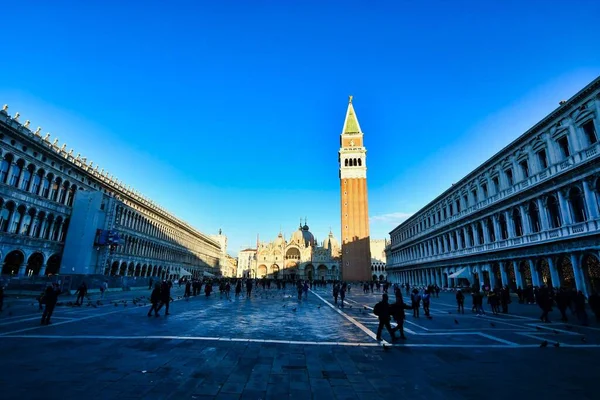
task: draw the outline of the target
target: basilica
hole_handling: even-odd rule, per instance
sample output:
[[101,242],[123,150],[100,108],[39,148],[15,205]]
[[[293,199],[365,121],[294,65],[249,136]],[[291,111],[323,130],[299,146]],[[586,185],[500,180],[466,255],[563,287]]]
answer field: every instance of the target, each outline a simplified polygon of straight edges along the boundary
[[270,242],[257,242],[257,249],[250,249],[240,252],[241,259],[245,257],[249,259],[239,260],[238,265],[242,270],[238,272],[238,276],[242,276],[254,278],[294,279],[303,279],[332,280],[339,279],[339,267],[341,259],[341,246],[331,231],[326,239],[320,245],[310,230],[305,220],[304,226],[301,222],[288,241],[280,231],[276,239]]

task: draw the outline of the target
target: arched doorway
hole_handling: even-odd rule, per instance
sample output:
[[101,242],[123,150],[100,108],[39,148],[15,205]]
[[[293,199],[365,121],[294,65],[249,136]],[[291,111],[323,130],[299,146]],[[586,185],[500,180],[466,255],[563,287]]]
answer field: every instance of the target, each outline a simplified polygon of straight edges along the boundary
[[560,286],[567,289],[571,289],[576,287],[574,272],[570,258],[566,256],[559,257],[557,264],[557,268],[559,276],[560,282]]
[[[277,264],[273,264],[272,267],[272,275],[274,279],[278,279],[279,274],[280,270],[279,266]],[[235,272],[234,271],[234,275],[231,276],[235,276]]]
[[266,277],[267,273],[267,269],[266,265],[263,264],[258,267],[257,275],[256,278],[261,278]]
[[134,275],[135,267],[134,263],[132,262],[129,263],[128,269],[127,276],[132,276]]
[[519,265],[519,271],[520,271],[523,284],[526,287],[532,285],[532,279],[531,270],[527,261],[521,261]]
[[26,270],[26,275],[31,276],[35,276],[39,275],[39,273],[43,264],[44,258],[43,254],[38,252],[35,252],[29,257]]
[[314,266],[311,264],[310,264],[305,267],[305,276],[308,280],[312,281],[314,276]]
[[582,271],[583,269],[585,279],[588,284],[588,294],[591,294],[595,292],[600,292],[600,262],[596,256],[591,254],[586,254],[582,261]]
[[120,267],[119,274],[120,276],[124,276],[126,273],[127,268],[127,264],[126,262],[122,262]]
[[112,276],[116,276],[118,273],[119,267],[119,263],[118,261],[114,261],[112,264],[110,272],[111,277]]
[[485,287],[490,287],[491,289],[491,282],[490,275],[489,271],[485,270],[483,270],[482,273],[483,278]]
[[512,262],[507,262],[504,267],[506,272],[509,283],[509,287],[514,291],[518,288],[517,287],[515,271],[513,262],[511,261]]
[[537,270],[542,284],[547,286],[548,287],[553,287],[553,282],[552,282],[550,269],[548,261],[544,258],[543,258],[538,261],[537,266]]
[[379,280],[378,279],[377,275],[375,274],[372,275],[372,280],[375,281]]
[[327,273],[328,271],[326,266],[322,264],[317,267],[317,278],[323,281],[327,279]]
[[134,276],[138,277],[139,275],[140,277],[141,271],[141,264],[138,263],[135,268],[135,271]]
[[23,253],[19,250],[14,250],[7,254],[4,260],[2,271],[2,275],[14,275],[18,274],[20,266],[23,264],[24,258]]
[[501,287],[503,286],[502,281],[502,276],[500,266],[498,263],[494,263],[492,266],[492,273],[495,279],[496,287]]
[[61,260],[59,254],[55,254],[50,257],[49,257],[46,268],[46,275],[55,275],[59,273],[60,267],[60,262]]
[[381,281],[384,281],[385,279],[384,275],[382,273],[379,277],[380,282]]

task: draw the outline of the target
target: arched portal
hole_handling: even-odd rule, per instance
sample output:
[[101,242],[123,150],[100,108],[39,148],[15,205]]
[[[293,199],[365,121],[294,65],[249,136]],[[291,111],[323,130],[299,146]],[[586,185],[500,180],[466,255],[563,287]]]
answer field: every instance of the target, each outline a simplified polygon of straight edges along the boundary
[[550,268],[547,259],[543,258],[537,262],[537,266],[536,267],[541,280],[542,284],[547,286],[548,287],[553,287],[553,281],[552,283]]
[[375,274],[372,275],[372,280],[375,281],[379,280],[378,279],[377,275]]
[[4,263],[2,269],[2,275],[14,275],[18,274],[20,266],[23,264],[24,258],[23,253],[19,250],[14,250],[7,254],[4,259]]
[[114,261],[111,266],[110,275],[112,276],[116,276],[118,273],[119,267],[119,263],[118,261]]
[[584,273],[584,277],[588,284],[588,294],[591,294],[595,292],[600,292],[600,263],[598,259],[595,255],[590,254],[586,254],[582,261],[582,269]]
[[121,276],[125,276],[127,268],[127,264],[126,262],[122,262],[120,267],[119,274]]
[[308,264],[305,268],[305,275],[306,279],[311,280],[313,280],[314,274],[314,267],[312,264]]
[[132,276],[134,275],[135,267],[134,263],[132,262],[131,261],[128,267],[128,271],[127,274],[128,276]]
[[43,264],[44,258],[43,254],[39,252],[35,252],[29,257],[26,270],[26,275],[30,275],[35,276],[39,275],[39,273]]
[[300,250],[294,247],[290,247],[286,252],[286,254],[285,258],[288,259],[292,259],[299,260],[300,258]]
[[[280,271],[280,269],[278,265],[277,264],[273,264],[271,268],[273,278],[276,279],[278,278]],[[234,271],[234,275],[231,276],[235,276],[235,272]]]
[[573,267],[570,258],[567,256],[563,256],[559,258],[557,264],[557,268],[559,276],[560,282],[560,286],[569,289],[575,288],[576,286]]
[[517,287],[516,278],[514,266],[513,262],[508,262],[504,267],[507,274],[510,289],[514,291],[518,288]]
[[267,269],[266,265],[263,264],[258,267],[257,275],[256,278],[261,278],[266,277],[267,273]]
[[532,279],[531,270],[528,262],[526,261],[521,261],[519,265],[519,271],[520,271],[523,284],[526,287],[532,285]]
[[55,254],[51,256],[50,256],[47,262],[46,271],[46,275],[55,275],[59,273],[61,260],[60,256],[61,255]]
[[317,267],[317,275],[318,279],[322,280],[326,280],[327,278],[328,271],[326,266],[322,264]]
[[141,275],[141,264],[138,263],[135,268],[135,271],[134,276],[138,277],[139,276]]
[[485,270],[483,272],[482,270],[482,275],[485,287],[490,287],[491,289],[491,282],[490,275],[489,271]]
[[501,271],[499,263],[494,263],[492,266],[492,273],[495,279],[496,287],[502,287],[502,278]]

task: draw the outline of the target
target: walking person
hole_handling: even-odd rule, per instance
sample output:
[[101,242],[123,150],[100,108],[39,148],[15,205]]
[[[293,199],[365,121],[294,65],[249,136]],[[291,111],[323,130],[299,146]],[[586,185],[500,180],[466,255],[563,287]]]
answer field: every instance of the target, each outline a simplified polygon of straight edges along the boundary
[[251,297],[252,289],[253,284],[251,279],[247,279],[246,282],[246,294],[247,298],[249,298]]
[[100,289],[101,295],[101,299],[105,298],[104,297],[105,292],[108,290],[108,281],[105,280],[101,285]]
[[430,317],[430,291],[426,289],[422,297],[423,306],[424,312],[426,317]]
[[419,318],[420,309],[421,297],[418,290],[414,288],[411,297],[411,302],[413,313],[413,317],[418,318]]
[[151,315],[154,310],[154,314],[157,318],[159,315],[160,304],[161,296],[161,288],[159,283],[156,283],[150,297],[150,301],[152,305],[147,315],[149,318]]
[[556,295],[556,305],[558,309],[561,314],[561,322],[568,322],[568,319],[566,311],[569,308],[570,298],[569,294],[566,291],[564,287],[561,287]]
[[[81,283],[81,284],[77,290],[76,292],[77,296],[76,300],[75,305],[82,305],[85,297],[87,293],[87,286],[85,282],[85,281]],[[81,300],[81,303],[79,303],[79,300]]]
[[51,324],[50,319],[52,315],[56,305],[58,297],[61,292],[57,284],[55,283],[47,287],[45,292],[43,296],[42,303],[45,304],[45,308],[43,312],[41,321],[41,325],[47,325]]
[[160,297],[161,303],[157,311],[161,309],[164,304],[165,308],[165,316],[170,315],[169,310],[170,303],[171,299],[170,292],[170,288],[169,284],[165,281],[163,281],[160,287]]
[[338,305],[338,297],[340,289],[338,284],[336,284],[333,286],[333,290],[334,304]]
[[464,305],[465,297],[461,290],[459,289],[456,294],[457,308],[457,312],[460,313],[464,314]]
[[347,288],[345,283],[343,284],[342,285],[340,291],[340,301],[341,299],[340,306],[342,308],[344,308],[344,302],[346,294],[346,290]]
[[404,327],[404,321],[406,317],[405,310],[411,309],[411,306],[405,304],[402,297],[401,290],[396,288],[395,293],[395,303],[391,305],[391,314],[398,325],[392,329],[394,332],[399,331],[401,339],[406,339],[404,332],[403,325]]
[[241,280],[238,280],[236,284],[235,291],[235,296],[236,298],[239,297],[240,294],[242,289],[242,284]]
[[391,327],[390,322],[390,318],[391,314],[390,305],[388,302],[388,295],[384,293],[380,302],[375,305],[373,312],[379,319],[379,323],[377,331],[376,340],[381,341],[382,339],[381,335],[384,325],[391,337],[392,341],[396,341],[397,339]]

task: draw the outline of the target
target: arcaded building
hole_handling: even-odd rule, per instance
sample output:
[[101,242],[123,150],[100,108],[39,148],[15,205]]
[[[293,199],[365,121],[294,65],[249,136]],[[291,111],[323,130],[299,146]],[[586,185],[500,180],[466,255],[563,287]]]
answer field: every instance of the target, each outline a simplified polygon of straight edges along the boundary
[[22,123],[18,113],[12,116],[8,115],[8,107],[4,106],[0,113],[0,257],[3,275],[22,276],[65,274],[101,274],[115,276],[148,277],[176,277],[218,272],[220,259],[224,256],[221,245],[214,239],[200,232],[139,193],[126,186],[91,161],[51,139],[49,133],[42,137],[41,128],[31,131],[29,121]]
[[[566,101],[561,101],[559,107],[495,155],[455,184],[391,232],[391,243],[387,248],[387,268],[389,280],[400,283],[407,282],[413,285],[437,284],[441,286],[473,285],[490,286],[508,285],[514,289],[531,285],[576,288],[587,294],[600,290],[600,211],[600,145],[598,138],[600,107],[600,77]],[[446,162],[461,162],[457,159]]]

